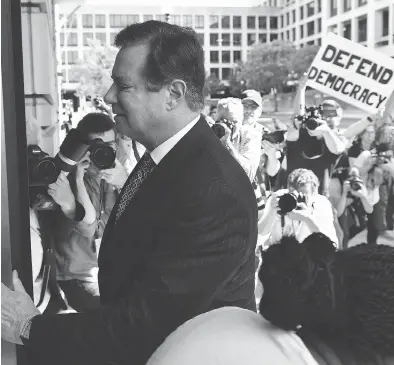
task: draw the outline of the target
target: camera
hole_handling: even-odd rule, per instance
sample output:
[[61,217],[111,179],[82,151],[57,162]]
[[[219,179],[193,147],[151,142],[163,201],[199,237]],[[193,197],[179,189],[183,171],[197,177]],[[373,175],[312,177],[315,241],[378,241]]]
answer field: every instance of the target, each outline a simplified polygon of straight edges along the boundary
[[101,100],[99,96],[97,96],[93,98],[93,103],[95,107],[98,107],[100,103]]
[[71,129],[64,140],[57,155],[53,158],[43,151],[36,145],[28,145],[28,166],[29,188],[31,207],[36,210],[51,210],[56,208],[56,204],[46,191],[47,185],[55,183],[61,171],[67,172],[71,172],[79,161],[90,151],[90,158],[93,164],[101,170],[113,167],[115,163],[116,154],[115,150],[99,138],[90,141],[85,134],[77,129]]
[[232,122],[227,120],[223,120],[225,121],[216,122],[211,128],[212,130],[220,140],[225,134],[225,129],[222,124],[224,124],[232,131],[234,127],[235,123]]
[[363,184],[364,184],[362,179],[359,176],[355,175],[351,175],[348,179],[350,186],[353,191],[358,191],[362,189]]
[[276,131],[268,133],[264,133],[262,137],[262,141],[267,141],[274,144],[278,144],[283,143],[285,139],[285,135],[286,131],[282,130],[276,130]]
[[306,203],[306,196],[302,193],[295,191],[291,192],[293,193],[287,193],[279,197],[278,204],[279,210],[280,208],[280,213],[284,215],[298,208],[299,204],[304,203]]
[[55,159],[51,157],[46,153],[42,151],[38,145],[29,145],[27,150],[28,166],[28,172],[29,186],[46,186],[56,181],[58,176],[60,172],[57,164]]
[[322,117],[323,106],[319,106],[317,107],[312,107],[306,108],[306,115],[303,121],[303,125],[306,129],[310,130],[314,130],[318,127],[324,123],[321,119]]

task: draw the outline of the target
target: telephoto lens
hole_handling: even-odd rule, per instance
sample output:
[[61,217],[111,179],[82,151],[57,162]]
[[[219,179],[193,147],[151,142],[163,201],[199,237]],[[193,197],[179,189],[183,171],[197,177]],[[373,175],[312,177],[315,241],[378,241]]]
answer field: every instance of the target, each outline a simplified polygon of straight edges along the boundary
[[287,193],[279,197],[278,204],[279,209],[281,214],[285,214],[289,213],[297,208],[300,203],[305,203],[306,199],[305,195],[296,191],[291,192],[293,193]]
[[221,124],[217,123],[211,127],[212,130],[219,139],[221,139],[225,134],[225,130],[223,126]]

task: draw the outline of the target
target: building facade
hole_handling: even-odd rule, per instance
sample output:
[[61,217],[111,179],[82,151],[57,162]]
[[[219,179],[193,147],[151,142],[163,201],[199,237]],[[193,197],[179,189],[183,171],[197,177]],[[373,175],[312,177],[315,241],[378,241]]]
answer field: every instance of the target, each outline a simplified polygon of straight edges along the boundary
[[[68,19],[67,23],[57,35],[57,42],[60,47],[58,59],[62,66],[64,82],[73,84],[78,81],[70,79],[66,70],[84,57],[84,53],[89,49],[89,41],[93,40],[102,44],[112,45],[116,34],[128,24],[154,19],[194,28],[204,49],[207,74],[216,74],[221,80],[228,80],[237,62],[247,60],[248,51],[256,43],[269,43],[278,39],[292,41],[298,48],[310,44],[320,45],[325,34],[331,31],[372,48],[376,48],[394,58],[393,28],[394,24],[394,4],[392,0],[266,0],[260,7],[208,7],[124,6],[101,6],[83,5]],[[58,21],[67,16],[71,8],[67,6],[59,6],[56,12]]]

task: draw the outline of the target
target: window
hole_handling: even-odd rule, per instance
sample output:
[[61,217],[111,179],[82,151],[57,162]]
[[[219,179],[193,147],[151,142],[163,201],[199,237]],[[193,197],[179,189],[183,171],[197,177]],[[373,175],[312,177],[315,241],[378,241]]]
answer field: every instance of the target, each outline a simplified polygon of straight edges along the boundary
[[302,24],[300,27],[300,37],[301,39],[304,38],[304,27]]
[[153,15],[143,15],[143,21],[145,22],[146,21],[153,20]]
[[85,46],[89,46],[89,40],[92,40],[93,38],[93,33],[83,33],[83,45]]
[[296,39],[296,28],[292,28],[292,40],[295,41]]
[[240,29],[242,27],[242,23],[241,16],[233,16],[233,28],[238,29]]
[[310,2],[306,5],[307,7],[307,17],[313,16],[314,14],[315,9],[314,6],[314,2]]
[[115,28],[122,28],[127,26],[128,25],[139,22],[139,15],[110,15],[110,27]]
[[203,47],[204,45],[204,34],[202,33],[197,33],[197,38],[199,42]]
[[230,16],[222,16],[221,23],[222,28],[225,29],[229,29],[230,27]]
[[382,36],[387,36],[389,33],[389,13],[388,8],[387,8],[382,11]]
[[233,62],[235,63],[241,61],[242,57],[241,59],[241,51],[233,51]]
[[170,18],[171,23],[177,25],[181,25],[181,16],[179,15],[172,15]]
[[267,43],[267,34],[263,33],[262,33],[258,35],[259,39],[259,43],[263,43],[261,44]]
[[105,15],[95,15],[95,27],[98,28],[105,28],[106,24],[105,19]]
[[219,20],[218,16],[212,15],[209,17],[210,27],[211,28],[218,28],[218,24]]
[[358,0],[358,5],[359,7],[362,6],[366,5],[368,1],[369,0]]
[[222,36],[222,46],[230,46],[230,34],[228,33],[223,33]]
[[247,19],[247,28],[250,29],[255,29],[256,27],[256,17],[254,16],[248,16]]
[[309,41],[308,40],[307,45],[309,45],[313,46],[314,45],[314,41],[312,40],[313,41]]
[[77,46],[78,44],[78,34],[73,32],[68,34],[67,43],[68,46]]
[[82,17],[82,27],[85,28],[92,28],[93,26],[93,16],[89,14],[83,14]]
[[338,13],[338,7],[337,0],[330,0],[330,16],[332,17],[337,15]]
[[166,15],[162,14],[158,14],[155,16],[155,20],[165,22],[167,21],[167,19]]
[[296,21],[296,10],[292,10],[292,22],[295,23]]
[[210,51],[210,62],[213,63],[219,63],[219,52],[217,51]]
[[285,26],[284,21],[284,15],[281,15],[281,27],[284,27]]
[[106,33],[96,33],[96,39],[100,41],[102,45],[105,45],[106,43]]
[[349,21],[343,23],[343,37],[349,39],[350,41],[351,37],[351,22]]
[[322,42],[321,38],[319,38],[317,39],[317,43],[320,47]]
[[267,17],[263,16],[259,16],[258,19],[258,25],[259,29],[267,29]]
[[231,55],[230,51],[222,51],[222,63],[231,63]]
[[290,13],[286,13],[286,26],[290,25]]
[[304,8],[302,5],[300,8],[300,19],[303,20],[304,18]]
[[319,14],[322,10],[321,4],[321,0],[317,0],[317,11]]
[[73,65],[71,64],[76,64],[78,60],[78,52],[76,51],[67,51],[68,63],[68,64]]
[[278,27],[278,17],[270,17],[270,29],[277,29]]
[[290,40],[290,30],[287,30],[286,32],[286,36],[287,38],[285,39]]
[[233,45],[236,46],[241,46],[242,44],[242,34],[238,33],[234,33],[233,36]]
[[254,44],[256,41],[256,34],[249,33],[248,35],[247,33],[247,43],[249,46]]
[[116,35],[118,34],[114,32],[111,32],[110,35],[110,45],[114,45]]
[[73,14],[72,16],[68,18],[67,23],[67,28],[76,28],[77,26],[77,18],[76,14]]
[[215,77],[219,78],[219,69],[217,68],[211,68],[210,71],[211,76],[217,76]]
[[222,79],[225,80],[229,80],[231,75],[231,68],[222,68]]
[[196,15],[195,18],[195,28],[200,28],[198,29],[204,28],[205,23],[204,20],[204,15]]
[[193,27],[193,16],[191,15],[183,15],[183,26],[186,27]]
[[322,30],[322,21],[320,17],[317,21],[317,31],[319,34]]
[[367,17],[362,17],[358,18],[358,42],[365,42],[367,39]]
[[219,36],[218,34],[210,34],[210,45],[213,46],[218,46],[218,42]]
[[310,21],[312,22],[308,22],[307,25],[307,35],[310,36],[314,35],[314,21]]
[[271,33],[270,36],[270,40],[271,42],[277,40],[278,38],[278,34],[274,33]]
[[351,0],[343,0],[343,12],[347,12],[347,11],[351,10]]

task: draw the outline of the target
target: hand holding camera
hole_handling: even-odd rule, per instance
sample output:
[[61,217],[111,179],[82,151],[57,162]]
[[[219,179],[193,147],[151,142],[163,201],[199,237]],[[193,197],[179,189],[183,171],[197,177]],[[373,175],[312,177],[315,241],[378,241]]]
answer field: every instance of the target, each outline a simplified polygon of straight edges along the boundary
[[75,209],[75,199],[68,180],[66,172],[61,172],[58,178],[55,183],[48,185],[48,193],[54,200],[60,207],[61,205],[62,210],[71,210]]
[[103,179],[108,183],[113,185],[118,188],[122,188],[126,181],[128,177],[128,175],[125,169],[119,160],[115,159],[115,167],[110,169],[104,170],[101,173],[102,179]]
[[227,120],[226,120],[215,123],[212,127],[212,130],[216,135],[219,139],[226,141],[227,140],[231,140],[233,133],[235,125],[235,123],[231,121]]
[[85,173],[89,167],[91,163],[90,156],[90,152],[87,152],[85,156],[86,157],[83,157],[81,161],[80,160],[76,167],[76,181],[83,181],[83,176],[84,178]]

